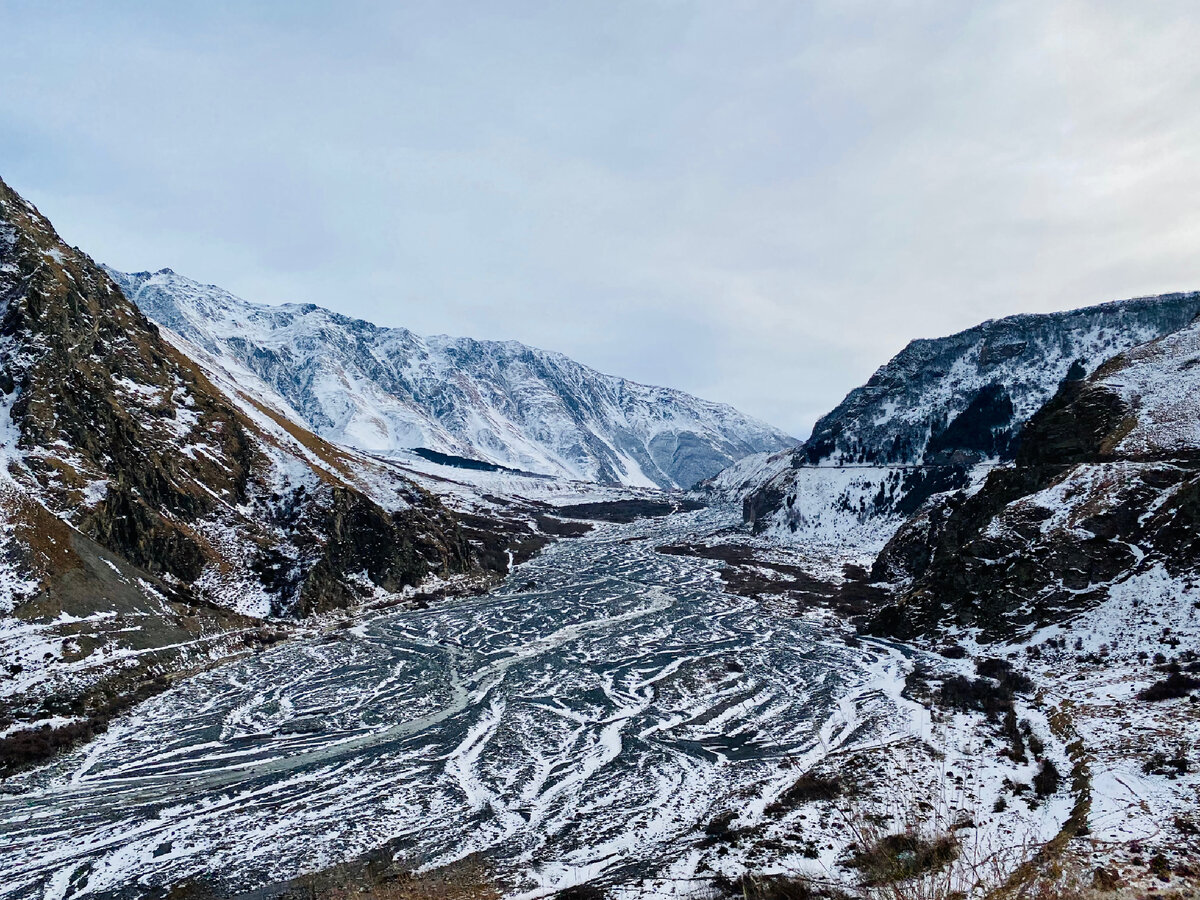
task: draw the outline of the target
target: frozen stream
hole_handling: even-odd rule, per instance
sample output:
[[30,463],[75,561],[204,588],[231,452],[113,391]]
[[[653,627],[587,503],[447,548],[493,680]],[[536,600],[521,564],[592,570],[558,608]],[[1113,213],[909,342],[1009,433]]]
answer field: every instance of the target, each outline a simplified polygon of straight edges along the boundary
[[706,823],[722,808],[748,808],[787,775],[780,763],[819,754],[858,727],[852,698],[867,696],[889,662],[871,647],[851,648],[813,623],[767,614],[758,604],[723,593],[714,563],[654,553],[657,544],[680,537],[692,517],[602,529],[587,538],[562,542],[518,571],[502,589],[488,596],[377,618],[346,632],[287,644],[201,675],[140,706],[93,743],[28,780],[28,793],[0,796],[0,897],[138,896],[184,877],[202,875],[242,888],[329,864],[393,840],[415,861],[432,865],[484,850],[528,889],[575,882],[602,872],[630,879],[694,857]]

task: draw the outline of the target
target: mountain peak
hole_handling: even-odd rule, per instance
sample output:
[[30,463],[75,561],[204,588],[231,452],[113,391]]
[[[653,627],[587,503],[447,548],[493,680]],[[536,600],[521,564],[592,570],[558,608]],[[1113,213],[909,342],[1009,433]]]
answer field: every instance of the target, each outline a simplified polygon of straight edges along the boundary
[[794,445],[795,439],[728,406],[699,399],[675,390],[646,386],[595,371],[562,355],[511,341],[498,342],[446,336],[423,337],[401,328],[384,328],[309,304],[267,306],[247,302],[221,289],[178,276],[145,279],[107,270],[148,316],[237,369],[278,404],[297,411],[309,427],[329,440],[381,454],[419,447],[526,471],[601,482],[669,488],[687,487],[751,453]]

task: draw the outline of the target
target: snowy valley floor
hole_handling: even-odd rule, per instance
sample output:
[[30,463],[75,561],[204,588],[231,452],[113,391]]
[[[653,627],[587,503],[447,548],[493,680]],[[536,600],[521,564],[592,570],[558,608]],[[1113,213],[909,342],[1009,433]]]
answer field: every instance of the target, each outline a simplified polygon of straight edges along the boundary
[[[1004,647],[917,648],[857,638],[831,608],[852,581],[830,553],[810,563],[775,554],[758,575],[783,574],[788,586],[775,592],[755,582],[755,600],[730,593],[729,563],[660,551],[731,531],[731,514],[715,510],[629,524],[599,524],[589,536],[551,546],[486,596],[375,616],[352,628],[312,634],[203,673],[142,704],[96,740],[45,768],[7,780],[0,802],[0,897],[112,897],[345,896],[346,885],[371,883],[376,896],[542,896],[599,889],[611,896],[767,896],[802,882],[806,891],[938,898],[995,889],[1045,844],[1081,892],[1114,885],[1132,896],[1195,891],[1197,780],[1191,746],[1200,736],[1200,709],[1186,697],[1150,703],[1135,698],[1174,660],[1186,668],[1198,628],[1190,587],[1161,579],[1131,586],[1080,622]],[[932,871],[896,890],[859,885],[888,877],[888,866]]]

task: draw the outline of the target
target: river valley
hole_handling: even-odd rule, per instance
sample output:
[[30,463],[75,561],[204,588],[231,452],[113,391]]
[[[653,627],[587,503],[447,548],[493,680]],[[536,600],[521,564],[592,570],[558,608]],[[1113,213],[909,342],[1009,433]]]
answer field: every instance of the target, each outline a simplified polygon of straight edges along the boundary
[[282,645],[189,679],[137,708],[91,744],[15,782],[0,800],[0,897],[143,896],[188,877],[234,891],[317,869],[386,843],[420,866],[442,865],[477,851],[488,857],[516,892],[538,893],[602,876],[622,882],[693,873],[702,857],[706,824],[728,809],[751,818],[803,768],[848,740],[884,735],[897,726],[900,656],[872,644],[849,646],[841,633],[817,621],[769,611],[724,591],[714,562],[656,553],[655,546],[686,536],[708,511],[626,526],[604,525],[585,538],[561,542],[518,570],[493,594],[374,618],[354,626]]

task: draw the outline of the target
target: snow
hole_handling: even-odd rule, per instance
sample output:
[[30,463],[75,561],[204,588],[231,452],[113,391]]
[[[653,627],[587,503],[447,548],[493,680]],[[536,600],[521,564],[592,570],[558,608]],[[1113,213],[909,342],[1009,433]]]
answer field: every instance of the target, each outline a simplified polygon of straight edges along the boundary
[[[818,468],[875,464],[880,469],[842,477],[815,470],[806,455],[786,453],[746,457],[706,483],[703,490],[735,503],[759,491],[774,491],[806,502],[799,514],[789,507],[774,512],[765,526],[778,540],[799,546],[816,541],[850,539],[872,547],[886,541],[900,524],[892,502],[874,509],[873,497],[880,489],[891,490],[886,465],[941,466],[946,460],[929,455],[928,444],[987,388],[1001,384],[1013,407],[1011,421],[1002,427],[1012,434],[1054,395],[1076,362],[1088,373],[1122,350],[1126,363],[1109,381],[1135,407],[1143,396],[1156,398],[1138,414],[1138,423],[1123,442],[1121,450],[1140,444],[1152,452],[1199,445],[1200,417],[1193,399],[1200,390],[1200,326],[1187,326],[1200,309],[1200,293],[1164,295],[1110,303],[1063,313],[1020,315],[989,322],[945,338],[915,340],[818,422],[806,447],[820,457]],[[997,460],[983,458],[968,475],[977,482]],[[1168,371],[1155,361],[1166,353],[1179,362]]]
[[1134,412],[1136,423],[1114,448],[1117,453],[1147,455],[1193,452],[1200,447],[1200,382],[1200,321],[1187,328],[1127,351],[1113,363],[1114,372],[1102,378],[1100,383],[1116,391]]
[[1175,777],[1148,773],[1142,768],[1153,751],[1172,753],[1180,746],[1191,748],[1200,745],[1200,712],[1187,698],[1151,703],[1138,700],[1135,694],[1163,676],[1151,663],[1155,652],[1172,658],[1176,652],[1167,641],[1172,636],[1186,648],[1195,648],[1200,640],[1200,592],[1193,577],[1173,577],[1162,565],[1155,565],[1112,586],[1101,604],[1063,624],[1045,628],[997,652],[1025,655],[1019,664],[1061,708],[1070,710],[1074,727],[1089,755],[1092,807],[1089,819],[1093,839],[1102,846],[1142,839],[1157,844],[1174,841],[1166,827],[1176,814],[1193,814],[1200,799],[1200,774],[1195,769]]
[[678,391],[642,385],[592,370],[561,355],[512,342],[492,342],[442,336],[422,337],[402,328],[381,328],[310,305],[263,306],[245,301],[213,286],[204,286],[170,272],[126,274],[107,270],[149,317],[199,347],[253,389],[254,395],[330,441],[378,454],[421,447],[513,468],[577,480],[606,481],[641,487],[687,487],[748,453],[790,446],[792,438],[725,405],[700,400]]
[[[0,547],[11,546],[15,539],[15,531],[18,523],[12,518],[20,503],[25,500],[24,493],[13,478],[9,467],[22,465],[22,458],[17,446],[19,433],[11,418],[11,409],[15,393],[0,396]],[[11,612],[16,605],[33,594],[38,586],[38,579],[16,561],[11,553],[0,552],[0,614]]]

